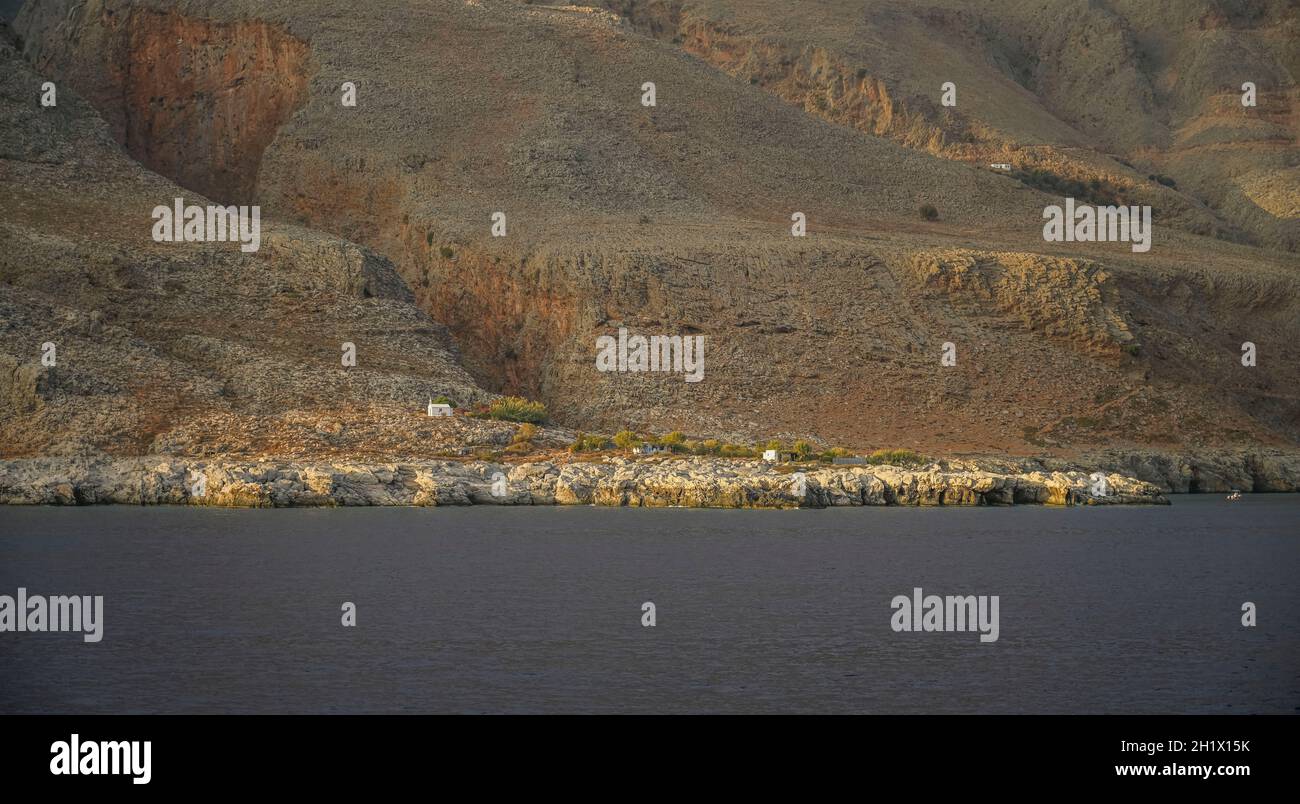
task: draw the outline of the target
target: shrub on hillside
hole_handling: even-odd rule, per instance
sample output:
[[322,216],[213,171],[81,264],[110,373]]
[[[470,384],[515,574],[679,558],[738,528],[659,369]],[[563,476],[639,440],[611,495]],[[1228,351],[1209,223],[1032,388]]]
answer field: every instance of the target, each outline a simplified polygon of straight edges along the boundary
[[539,428],[534,424],[526,422],[520,425],[512,439],[512,444],[529,444],[539,431]]
[[686,437],[681,431],[674,431],[660,437],[659,441],[659,445],[667,448],[673,452],[679,452],[685,450]]
[[1123,204],[1123,200],[1119,190],[1108,181],[1095,178],[1086,183],[1078,180],[1065,178],[1048,170],[1036,168],[1014,171],[1013,176],[1027,185],[1051,194],[1072,198],[1092,204],[1106,206]]
[[511,396],[494,399],[486,411],[475,414],[478,418],[541,424],[545,422],[547,413],[544,403],[530,401],[521,397],[515,397]]
[[582,432],[578,432],[573,443],[569,446],[569,451],[573,453],[592,452],[600,451],[608,448],[610,443],[608,439],[603,436],[594,434],[588,435]]

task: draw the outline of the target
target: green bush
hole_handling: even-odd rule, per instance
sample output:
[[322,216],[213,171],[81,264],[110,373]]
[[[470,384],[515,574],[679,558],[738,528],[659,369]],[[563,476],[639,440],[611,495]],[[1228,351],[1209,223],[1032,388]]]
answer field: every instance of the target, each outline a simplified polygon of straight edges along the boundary
[[442,258],[447,259],[453,259],[455,252],[451,247],[445,245],[439,248],[439,252]]
[[848,457],[852,455],[851,451],[845,448],[839,447],[835,447],[824,451],[816,458],[823,463],[833,463],[835,458],[839,458]]
[[592,452],[603,450],[608,448],[610,443],[608,439],[603,436],[593,434],[587,435],[580,431],[576,435],[574,442],[569,446],[569,451],[573,453]]
[[510,396],[493,400],[487,411],[475,415],[479,418],[540,424],[546,422],[547,412],[544,403],[530,401],[521,397]]
[[1070,197],[1096,205],[1116,205],[1124,203],[1119,190],[1108,181],[1095,178],[1086,183],[1081,181],[1065,178],[1048,170],[1037,168],[1030,168],[1023,170],[1017,170],[1012,175],[1025,184],[1048,193],[1065,197]]
[[452,400],[448,397],[444,395],[436,397],[431,401],[435,404],[445,404],[455,406]]
[[684,434],[679,431],[674,431],[659,437],[658,442],[659,446],[665,447],[670,451],[675,453],[687,451],[687,440]]
[[809,442],[802,440],[794,442],[793,450],[799,460],[804,461],[808,460],[813,455],[813,447]]
[[635,433],[629,430],[622,430],[615,435],[613,439],[615,445],[624,449],[630,449],[640,443],[640,440]]
[[919,213],[921,218],[926,221],[934,221],[939,218],[939,214],[937,208],[930,204],[922,204],[919,209]]

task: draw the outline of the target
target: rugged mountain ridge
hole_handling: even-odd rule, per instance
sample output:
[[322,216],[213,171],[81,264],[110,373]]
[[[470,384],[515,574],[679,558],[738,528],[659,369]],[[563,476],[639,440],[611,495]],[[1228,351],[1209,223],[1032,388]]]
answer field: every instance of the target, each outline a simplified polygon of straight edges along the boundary
[[[1300,148],[1296,147],[1300,96],[1296,83],[1300,13],[1288,3],[1227,3],[1210,0],[1172,4],[939,0],[832,0],[803,4],[797,13],[774,0],[603,0],[636,27],[820,117],[947,158],[979,164],[1002,162],[1085,181],[1100,180],[1134,202],[1157,205],[1166,221],[1189,230],[1295,250],[1300,243]],[[940,106],[940,87],[950,80],[960,89],[955,107]],[[1242,106],[1242,83],[1255,84],[1257,107]]]

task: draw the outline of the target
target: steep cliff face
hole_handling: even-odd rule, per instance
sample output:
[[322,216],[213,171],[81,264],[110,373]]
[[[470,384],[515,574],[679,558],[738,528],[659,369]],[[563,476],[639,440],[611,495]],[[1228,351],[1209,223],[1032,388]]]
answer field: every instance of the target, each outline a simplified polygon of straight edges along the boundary
[[[19,22],[27,33],[30,59],[39,71],[55,65],[105,117],[117,141],[139,162],[185,187],[225,203],[248,203],[252,199],[262,155],[286,120],[304,102],[310,69],[308,46],[275,25],[254,19],[223,23],[166,10],[90,2],[68,7],[66,14],[56,15],[52,4],[28,3]],[[104,60],[92,64],[75,58],[76,51],[90,47],[104,55]]]
[[[103,91],[124,42],[156,40],[122,33],[133,16],[179,36],[179,50],[210,53],[184,62],[192,86],[218,86],[244,63],[272,65],[252,109],[280,109],[254,175],[252,192],[270,213],[355,241],[390,259],[422,309],[451,329],[468,371],[485,387],[544,398],[560,423],[591,429],[682,429],[699,436],[807,437],[852,447],[906,446],[936,453],[1079,451],[1109,446],[1286,443],[1300,435],[1300,368],[1281,357],[1300,336],[1300,286],[1292,253],[1193,236],[1236,224],[1089,146],[1091,126],[1055,115],[1084,90],[1032,60],[1095,36],[1126,62],[1109,91],[1127,93],[1121,108],[1163,103],[1159,81],[1147,88],[1130,70],[1144,39],[1109,17],[1055,31],[1054,45],[1032,46],[1016,25],[1044,25],[1026,5],[1004,19],[938,2],[919,12],[897,4],[813,2],[791,15],[785,2],[617,2],[613,14],[495,0],[420,4],[384,2],[363,10],[341,0],[322,0],[309,15],[273,3],[252,13],[244,3],[52,2],[26,20],[29,55],[124,120],[141,98],[183,96],[171,79],[132,71],[133,91]],[[1125,244],[1045,243],[1042,208],[1061,199],[967,161],[1014,157],[1017,164],[1107,182],[1157,206],[1156,247],[1136,254]],[[595,341],[622,328],[637,334],[705,335],[705,378],[597,371]],[[1117,141],[1163,143],[1146,110],[1142,125],[1116,133]],[[219,178],[230,159],[200,148],[188,161]],[[934,88],[956,74],[958,109],[937,106]],[[252,50],[221,38],[242,26],[264,26]],[[191,127],[218,107],[188,104],[172,114]],[[1244,340],[1267,358],[1248,371],[1239,362]],[[338,88],[347,80],[358,86],[358,106],[342,107]],[[808,237],[790,235],[794,212],[807,215]],[[180,176],[182,143],[160,161]],[[657,105],[641,105],[646,81],[656,84]],[[938,221],[919,220],[920,204],[936,205]],[[493,214],[505,215],[506,236],[493,236]],[[148,130],[168,130],[164,106]],[[956,365],[943,364],[946,343],[955,347]]]

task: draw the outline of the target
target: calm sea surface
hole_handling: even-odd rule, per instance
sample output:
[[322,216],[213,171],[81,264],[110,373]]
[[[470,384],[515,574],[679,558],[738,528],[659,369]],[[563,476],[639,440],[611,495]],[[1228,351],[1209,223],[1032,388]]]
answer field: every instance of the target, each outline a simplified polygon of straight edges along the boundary
[[[1175,497],[1173,507],[920,509],[884,508],[788,511],[538,508],[232,510],[122,507],[0,509],[0,593],[104,595],[104,638],[87,645],[78,634],[0,633],[0,712],[456,712],[1297,713],[1300,707],[1300,495],[1250,495],[1236,504],[1210,495]],[[890,600],[915,588],[938,595],[999,595],[1000,639],[984,645],[975,633],[894,633]],[[357,605],[357,627],[340,625],[344,601]],[[1256,603],[1258,626],[1243,628],[1241,606]],[[640,625],[645,601],[656,605],[657,626]]]

